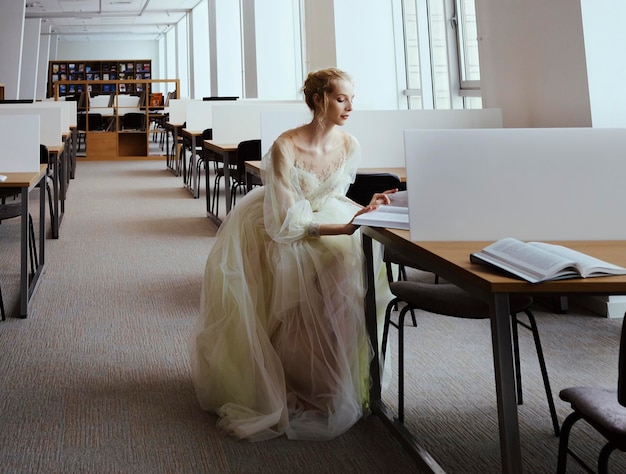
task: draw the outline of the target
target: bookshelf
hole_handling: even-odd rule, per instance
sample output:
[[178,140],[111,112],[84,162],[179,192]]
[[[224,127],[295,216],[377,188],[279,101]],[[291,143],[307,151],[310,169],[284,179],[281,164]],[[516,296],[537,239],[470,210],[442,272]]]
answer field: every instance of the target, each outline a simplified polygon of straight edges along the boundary
[[[168,79],[78,80],[57,80],[54,86],[53,96],[56,101],[68,99],[59,93],[70,86],[81,87],[83,92],[79,98],[78,117],[79,132],[84,137],[85,149],[85,160],[115,160],[153,158],[164,154],[154,155],[150,151],[150,137],[157,133],[164,133],[163,127],[158,127],[167,111],[164,107],[164,96],[177,98],[180,84],[179,79]],[[85,93],[88,86],[93,86],[90,94]],[[99,95],[94,90],[102,91]]]
[[110,80],[129,81],[120,84],[125,93],[132,93],[141,92],[142,82],[129,82],[148,80],[152,79],[152,61],[148,59],[139,60],[102,60],[96,61],[74,60],[49,60],[47,96],[52,98],[55,94],[55,84],[59,83],[58,96],[74,95],[86,91],[96,95],[104,93],[114,93],[115,90],[111,84],[97,82]]

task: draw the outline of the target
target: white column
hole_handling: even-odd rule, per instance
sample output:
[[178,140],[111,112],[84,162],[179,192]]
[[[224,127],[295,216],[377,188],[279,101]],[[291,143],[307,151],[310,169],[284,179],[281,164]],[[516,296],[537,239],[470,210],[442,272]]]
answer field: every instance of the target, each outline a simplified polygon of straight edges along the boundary
[[22,57],[22,64],[20,78],[20,86],[18,98],[22,99],[35,99],[36,95],[39,59],[41,19],[26,19],[24,26]]
[[215,43],[215,57],[211,61],[211,72],[215,71],[215,79],[212,75],[212,90],[216,90],[214,95],[225,96],[243,96],[243,74],[241,30],[241,23],[239,3],[232,0],[211,0],[209,4],[209,15],[214,7],[215,22],[210,24],[210,39]]
[[44,23],[42,23],[39,47],[37,75],[37,80],[35,98],[39,100],[46,98],[48,75],[48,64],[50,53],[50,48],[51,36],[49,35],[51,28]]

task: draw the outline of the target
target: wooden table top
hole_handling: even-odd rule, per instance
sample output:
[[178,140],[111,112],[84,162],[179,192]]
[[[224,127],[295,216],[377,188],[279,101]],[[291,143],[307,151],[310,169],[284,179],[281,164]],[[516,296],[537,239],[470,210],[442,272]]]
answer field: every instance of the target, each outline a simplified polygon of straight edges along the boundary
[[47,168],[47,164],[41,164],[39,172],[4,172],[0,171],[0,175],[8,176],[5,181],[0,181],[0,187],[32,187],[39,181],[46,172]]

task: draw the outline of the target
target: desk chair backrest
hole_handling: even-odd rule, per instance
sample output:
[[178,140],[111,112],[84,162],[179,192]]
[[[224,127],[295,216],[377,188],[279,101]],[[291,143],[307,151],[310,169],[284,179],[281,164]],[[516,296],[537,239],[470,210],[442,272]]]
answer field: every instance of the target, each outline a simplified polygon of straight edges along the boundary
[[256,161],[261,160],[261,139],[254,139],[252,140],[246,140],[239,143],[237,149],[237,169],[241,175],[245,174],[245,161]]
[[369,204],[374,193],[379,193],[387,190],[396,189],[403,190],[403,184],[397,175],[389,173],[357,173],[354,183],[352,183],[347,193],[347,197],[364,206]]
[[86,131],[101,130],[103,127],[103,118],[102,114],[98,113],[90,113],[86,114],[82,113],[78,114],[77,121],[77,129],[81,131]]
[[144,113],[133,112],[129,112],[122,116],[122,130],[145,130],[146,116]]

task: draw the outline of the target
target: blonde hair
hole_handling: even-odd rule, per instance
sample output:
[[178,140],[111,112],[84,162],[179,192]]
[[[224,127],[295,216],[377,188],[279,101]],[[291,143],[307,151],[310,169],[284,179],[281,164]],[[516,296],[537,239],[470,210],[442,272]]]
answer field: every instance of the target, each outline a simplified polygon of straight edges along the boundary
[[[327,68],[308,73],[302,89],[306,104],[316,117],[320,125],[323,125],[328,106],[328,94],[333,92],[336,81],[343,79],[352,83],[351,77],[345,72],[335,68]],[[315,95],[322,99],[322,103],[318,106],[315,101]]]

